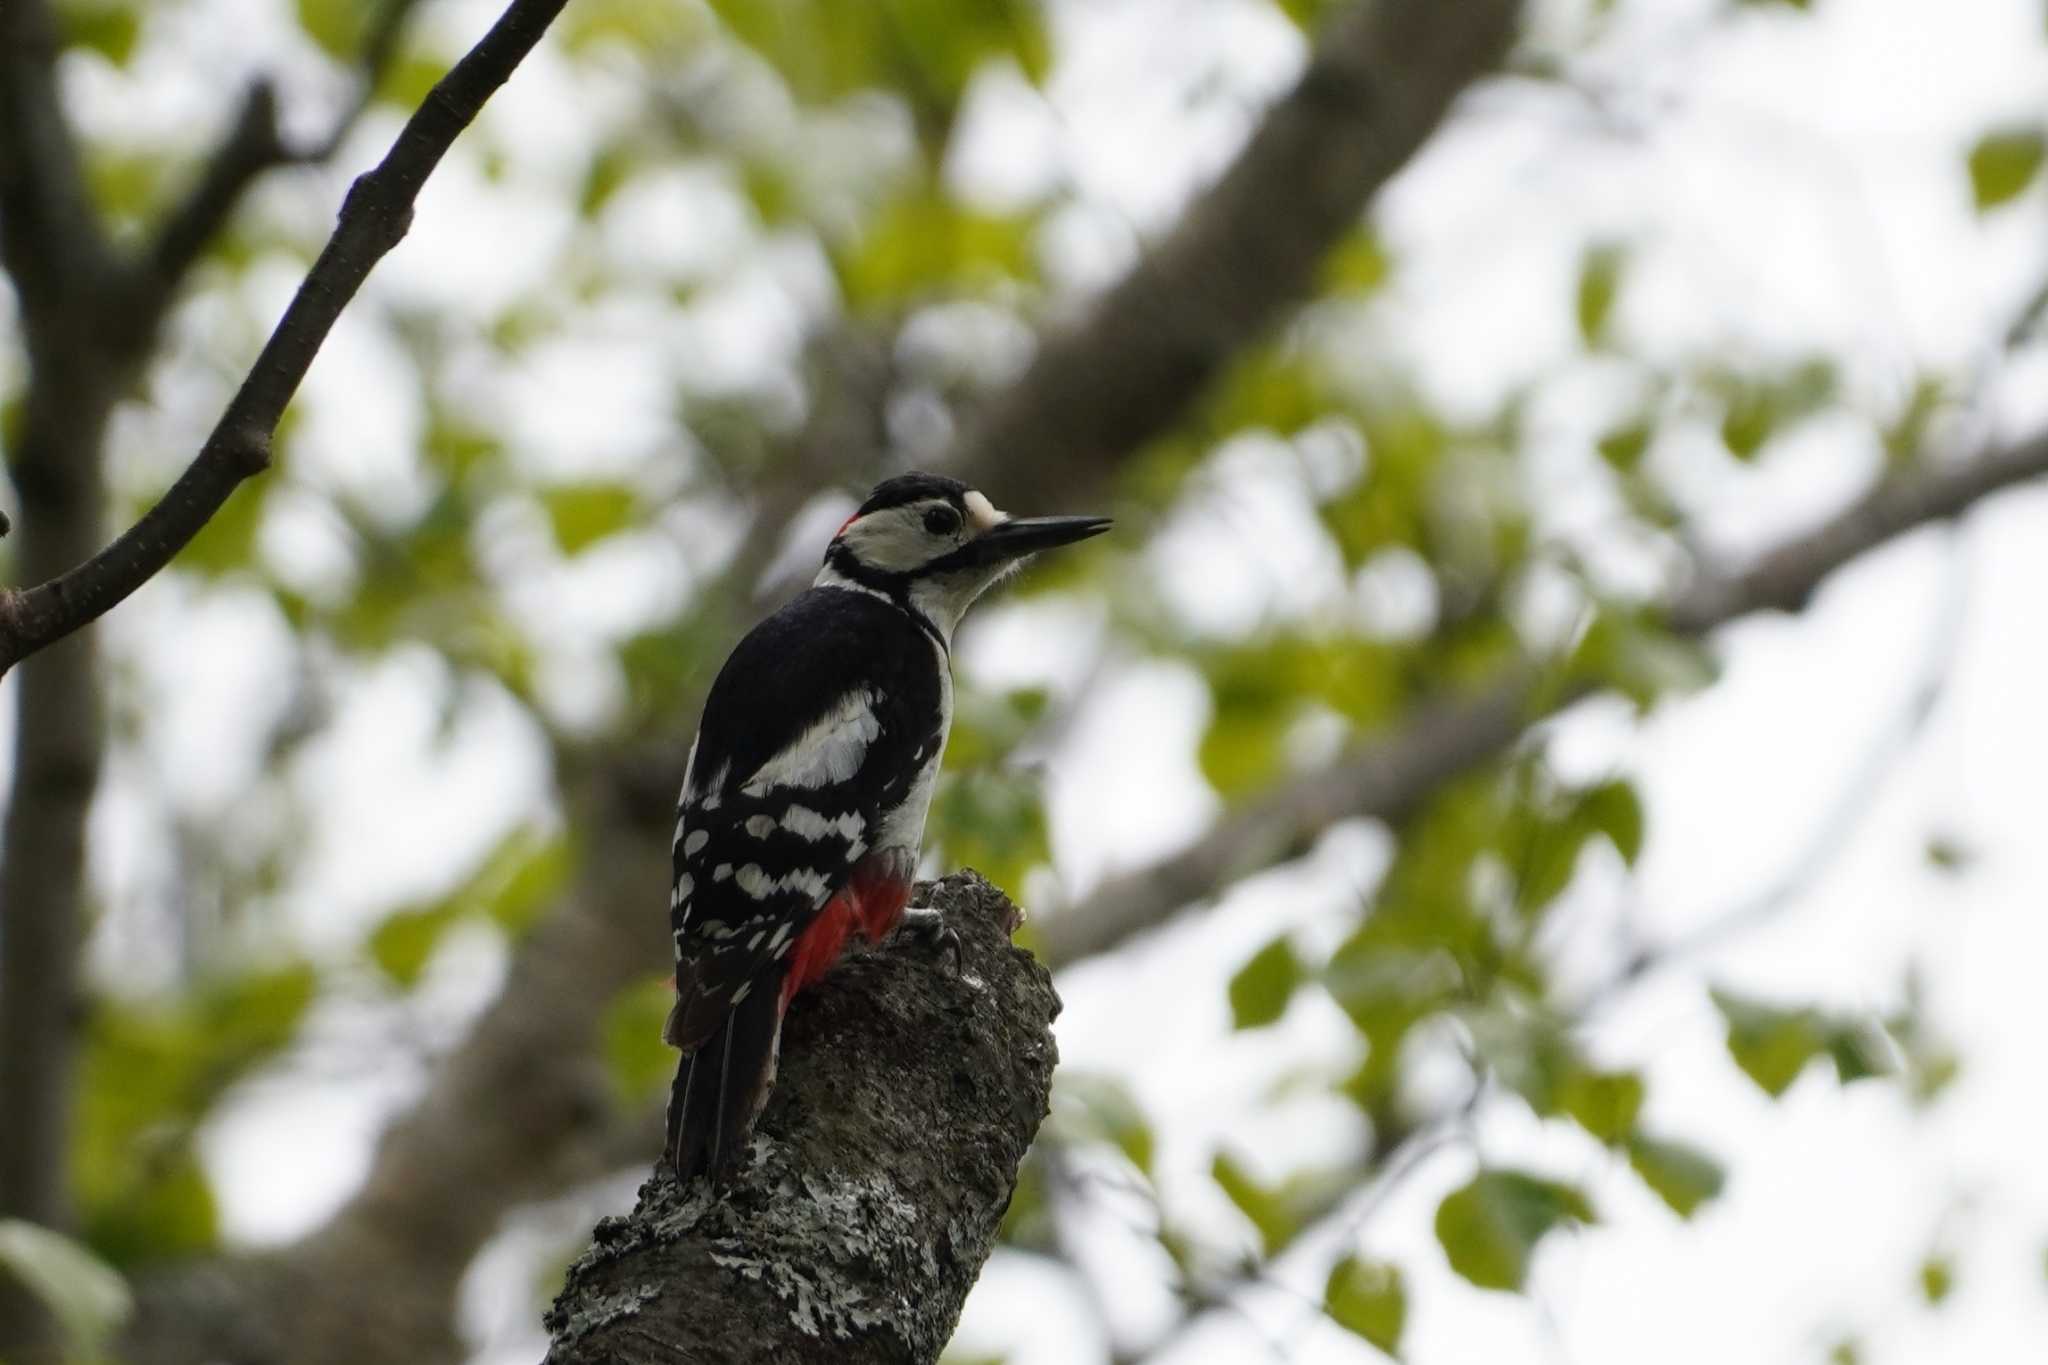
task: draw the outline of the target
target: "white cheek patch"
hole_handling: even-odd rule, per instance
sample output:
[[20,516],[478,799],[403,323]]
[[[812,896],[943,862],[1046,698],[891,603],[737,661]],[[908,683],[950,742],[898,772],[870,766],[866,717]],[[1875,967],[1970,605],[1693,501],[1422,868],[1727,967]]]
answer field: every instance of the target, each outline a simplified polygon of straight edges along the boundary
[[915,505],[884,509],[857,520],[841,536],[859,562],[887,572],[907,572],[916,568],[928,558],[932,549],[930,537],[923,530],[921,516]]
[[874,709],[880,697],[866,688],[851,691],[779,753],[770,758],[741,788],[745,794],[758,797],[777,787],[818,788],[846,781],[859,770],[871,742],[880,734],[880,724]]
[[970,490],[963,498],[971,521],[978,532],[985,532],[1009,519],[1008,515],[995,508],[983,493]]

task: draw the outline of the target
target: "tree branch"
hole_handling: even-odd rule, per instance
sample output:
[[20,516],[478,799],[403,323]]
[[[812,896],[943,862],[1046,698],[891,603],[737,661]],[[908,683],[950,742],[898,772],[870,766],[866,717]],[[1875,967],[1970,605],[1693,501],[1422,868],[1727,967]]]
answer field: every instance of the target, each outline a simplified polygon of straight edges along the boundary
[[86,190],[79,148],[62,110],[56,83],[57,34],[45,0],[9,0],[0,6],[0,254],[20,296],[26,340],[39,363],[53,335],[72,336],[80,324],[77,289],[99,281],[108,255],[105,237]]
[[[1434,707],[1391,736],[1362,745],[1336,764],[1279,785],[1226,816],[1198,842],[1159,861],[1109,878],[1082,901],[1034,922],[1039,952],[1055,969],[1110,950],[1174,916],[1182,907],[1299,850],[1325,826],[1342,818],[1396,818],[1448,782],[1487,761],[1514,743],[1531,725],[1587,694],[1585,687],[1542,688],[1538,669],[1525,666],[1481,694]],[[1883,482],[1829,521],[1763,555],[1740,572],[1706,575],[1671,603],[1665,615],[1671,630],[1695,638],[1754,611],[1800,609],[1824,579],[1851,561],[1916,527],[1955,518],[2000,490],[2048,476],[2048,432],[1974,459]]]
[[951,1335],[962,1305],[991,1250],[1023,1157],[1047,1109],[1056,1049],[1049,1027],[1060,1006],[1045,970],[1007,940],[1017,912],[1000,892],[970,872],[928,888],[962,941],[962,973],[955,975],[934,955],[897,942],[850,961],[791,1010],[777,1084],[758,1130],[752,1163],[721,1196],[701,1182],[679,1188],[664,1168],[648,1181],[630,1218],[605,1220],[549,1314],[551,1365],[717,1361],[935,1362]]
[[334,323],[377,261],[405,236],[418,192],[455,138],[534,45],[567,0],[513,0],[490,31],[437,85],[407,123],[381,164],[355,181],[341,209],[339,224],[245,380],[196,458],[161,500],[128,531],[87,562],[35,587],[0,594],[0,671],[100,616],[155,574],[200,530],[242,480],[268,467],[272,433]]
[[1218,370],[1289,308],[1311,296],[1321,262],[1357,223],[1372,198],[1434,133],[1461,92],[1501,64],[1523,8],[1518,0],[1367,0],[1344,9],[1328,22],[1308,67],[1289,94],[1274,105],[1223,176],[1192,204],[1176,228],[1105,294],[1081,326],[1045,338],[1025,375],[980,415],[959,453],[964,477],[1022,506],[1078,506],[1094,499],[1118,464],[1177,420]]
[[245,191],[265,172],[278,166],[312,164],[331,158],[368,108],[396,53],[403,26],[419,0],[385,0],[365,41],[359,63],[359,90],[352,103],[322,139],[298,147],[288,144],[278,128],[276,92],[268,79],[258,79],[249,86],[236,117],[188,192],[166,213],[140,262],[141,313],[152,325],[128,329],[142,345],[154,334],[154,323],[187,274],[222,229]]

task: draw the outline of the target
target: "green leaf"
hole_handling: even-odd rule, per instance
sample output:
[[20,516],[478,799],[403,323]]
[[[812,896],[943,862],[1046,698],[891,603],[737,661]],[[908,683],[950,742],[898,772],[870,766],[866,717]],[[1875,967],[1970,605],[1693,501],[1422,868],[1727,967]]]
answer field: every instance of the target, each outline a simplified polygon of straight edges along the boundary
[[234,491],[177,556],[175,562],[180,569],[214,577],[249,566],[253,559],[257,534],[261,523],[267,485],[245,483]]
[[367,6],[356,0],[297,0],[297,13],[300,26],[311,39],[330,56],[342,60],[352,59],[357,51],[363,36]]
[[2022,194],[2037,177],[2048,149],[2048,137],[2040,127],[2017,127],[1991,131],[1980,138],[1968,153],[1967,166],[1976,209],[1982,213],[2012,201]]
[[1347,235],[1330,253],[1322,266],[1326,291],[1363,295],[1375,292],[1384,285],[1391,272],[1391,261],[1383,242],[1370,229],[1359,229]]
[[595,46],[612,45],[632,51],[668,56],[703,39],[711,27],[698,6],[677,0],[582,0],[568,7],[559,27],[564,49],[575,54]]
[[1627,1141],[1630,1165],[1650,1189],[1681,1217],[1688,1218],[1704,1203],[1718,1196],[1725,1184],[1725,1173],[1719,1162],[1699,1149],[1687,1144],[1636,1134]]
[[439,901],[400,909],[390,915],[373,930],[364,947],[375,964],[399,987],[409,989],[417,982],[449,927],[468,915],[484,917],[509,933],[521,932],[560,889],[569,874],[572,853],[565,837],[523,826],[509,834],[485,856],[468,878]]
[[119,0],[69,0],[57,7],[56,16],[61,28],[63,45],[97,52],[117,67],[125,66],[133,53],[139,35],[141,22],[137,7]]
[[1638,468],[1650,445],[1655,432],[1654,424],[1649,417],[1639,417],[1610,430],[1598,439],[1597,448],[1602,459],[1620,473],[1629,473]]
[[945,769],[959,773],[1004,763],[1044,718],[1050,696],[1043,688],[1023,688],[999,692],[964,685],[957,696],[954,716],[943,761]]
[[1151,1174],[1155,1145],[1153,1130],[1141,1107],[1121,1081],[1103,1073],[1062,1071],[1059,1076],[1056,1098],[1071,1107],[1068,1118],[1077,1136],[1087,1140],[1104,1141],[1116,1147],[1141,1174]]
[[1598,349],[1606,343],[1614,304],[1617,298],[1622,274],[1627,258],[1626,249],[1616,244],[1608,243],[1589,246],[1582,255],[1576,295],[1576,317],[1582,341],[1589,349]]
[[1869,1019],[1824,1020],[1825,1045],[1840,1082],[1845,1084],[1860,1080],[1891,1075],[1898,1069],[1893,1050],[1880,1028]]
[[565,554],[573,556],[601,540],[625,529],[632,524],[639,504],[638,494],[630,488],[615,484],[591,483],[556,486],[543,490],[540,496],[548,515],[557,543]]
[[48,1228],[15,1219],[0,1219],[0,1279],[13,1278],[50,1312],[69,1346],[68,1356],[81,1360],[100,1357],[114,1333],[133,1312],[133,1297],[124,1278],[84,1246]]
[[1276,1021],[1283,1015],[1302,976],[1302,966],[1285,935],[1275,939],[1255,954],[1230,980],[1228,990],[1234,1027],[1240,1030],[1264,1026]]
[[1736,460],[1752,461],[1774,436],[1825,407],[1838,391],[1838,378],[1831,362],[1814,357],[1781,372],[1762,376],[1731,374],[1711,375],[1707,386],[1719,394],[1724,406],[1720,433],[1724,444]]
[[608,1073],[621,1100],[630,1106],[650,1102],[662,1093],[676,1072],[679,1055],[663,1038],[664,1025],[675,998],[674,986],[668,979],[651,979],[623,990],[607,1005],[601,1027],[602,1047]]
[[1938,871],[1949,874],[1957,874],[1967,870],[1975,860],[1975,852],[1970,846],[1952,835],[1938,834],[1929,838],[1925,851],[1928,863]]
[[1644,835],[1644,814],[1640,799],[1632,785],[1624,781],[1613,781],[1588,790],[1579,800],[1579,813],[1595,829],[1605,836],[1628,865],[1634,865],[1641,851]]
[[896,196],[853,245],[839,254],[839,276],[850,305],[856,312],[890,312],[908,302],[938,294],[984,294],[1011,283],[1036,277],[1035,222],[1028,216],[1006,216],[973,211],[933,190]]
[[1602,611],[1582,637],[1571,658],[1571,672],[1591,682],[1615,689],[1645,711],[1667,694],[1696,691],[1712,681],[1716,671],[1711,657],[1697,640],[1681,639],[1642,615],[1622,610]]
[[1402,1275],[1398,1267],[1384,1262],[1367,1261],[1347,1255],[1332,1268],[1326,1283],[1324,1309],[1332,1320],[1390,1356],[1397,1356],[1406,1315],[1406,1294]]
[[295,962],[211,981],[178,1001],[142,1004],[105,999],[96,1002],[85,1029],[72,1174],[86,1240],[100,1253],[122,1267],[201,1254],[213,1250],[218,1226],[213,1199],[192,1144],[195,1132],[227,1090],[290,1043],[318,985],[312,966]]
[[600,146],[594,154],[586,171],[579,202],[579,212],[586,218],[594,217],[643,165],[644,155],[639,145],[633,139],[619,139]]
[[1947,1255],[1935,1254],[1928,1257],[1921,1265],[1918,1278],[1923,1298],[1930,1307],[1939,1307],[1951,1296],[1955,1283],[1955,1267],[1953,1259]]
[[1576,1071],[1566,1079],[1559,1098],[1562,1109],[1591,1135],[1606,1143],[1617,1143],[1632,1132],[1645,1097],[1646,1086],[1640,1075],[1633,1072]]
[[1810,1009],[1780,1009],[1715,990],[1711,999],[1727,1021],[1727,1046],[1736,1064],[1772,1098],[1780,1097],[1826,1044],[1818,1015]]
[[434,906],[399,910],[386,917],[371,933],[366,944],[371,959],[383,973],[401,988],[409,989],[417,984],[446,930],[459,918],[462,907],[457,900],[449,900]]
[[992,883],[1015,891],[1023,886],[1031,870],[1049,862],[1049,840],[1040,773],[1026,768],[990,767],[965,772],[941,773],[934,793],[928,829],[934,832],[947,865],[973,867]]
[[1453,1270],[1477,1287],[1518,1292],[1524,1288],[1532,1254],[1542,1238],[1557,1227],[1595,1222],[1594,1213],[1584,1194],[1575,1188],[1518,1171],[1485,1171],[1441,1201],[1435,1219],[1435,1232]]
[[913,99],[925,118],[944,124],[977,68],[992,57],[1009,56],[1030,80],[1041,79],[1050,66],[1050,47],[1041,7],[1026,0],[892,0],[884,4],[847,5],[831,0],[712,0],[712,7],[731,32],[777,69],[802,99],[827,103],[869,87],[894,86]]
[[1219,1152],[1212,1161],[1211,1175],[1222,1191],[1259,1232],[1265,1253],[1270,1256],[1282,1250],[1300,1230],[1300,1221],[1279,1192],[1260,1183],[1229,1154]]
[[1575,873],[1580,853],[1592,828],[1576,816],[1560,820],[1523,812],[1523,818],[1509,820],[1503,828],[1501,854],[1515,874],[1516,905],[1523,912],[1535,912],[1551,904],[1569,885]]
[[416,109],[424,103],[434,87],[447,72],[448,64],[444,61],[415,53],[406,53],[391,61],[379,78],[376,95],[381,102],[409,111]]
[[130,1177],[117,1198],[94,1202],[83,1219],[83,1231],[88,1243],[115,1265],[131,1268],[185,1260],[215,1251],[219,1235],[218,1207],[206,1175],[185,1133],[158,1148],[146,1138],[134,1159]]

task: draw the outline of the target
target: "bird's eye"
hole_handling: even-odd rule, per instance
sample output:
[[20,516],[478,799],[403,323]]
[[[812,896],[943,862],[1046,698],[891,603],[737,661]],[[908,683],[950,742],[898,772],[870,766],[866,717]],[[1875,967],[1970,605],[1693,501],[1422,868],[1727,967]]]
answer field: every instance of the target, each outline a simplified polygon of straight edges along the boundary
[[932,508],[925,513],[923,519],[924,528],[931,534],[941,536],[950,536],[959,529],[961,522],[960,514],[950,507],[941,506]]

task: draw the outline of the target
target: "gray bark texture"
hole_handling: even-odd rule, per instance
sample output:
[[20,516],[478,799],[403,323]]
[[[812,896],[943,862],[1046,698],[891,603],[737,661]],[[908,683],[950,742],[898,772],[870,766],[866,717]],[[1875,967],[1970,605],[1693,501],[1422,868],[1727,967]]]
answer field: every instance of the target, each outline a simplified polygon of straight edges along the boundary
[[856,955],[793,1004],[784,1027],[778,1080],[757,1127],[749,1162],[723,1191],[701,1180],[679,1187],[664,1164],[643,1186],[633,1214],[602,1221],[546,1319],[553,1340],[547,1365],[715,1365],[742,1362],[936,1362],[991,1251],[1023,1158],[1048,1107],[1056,1050],[1050,1027],[1060,1005],[1046,970],[1009,940],[1020,914],[1002,893],[972,872],[921,886],[916,900],[940,908],[960,941],[958,972],[947,950],[902,938]]

